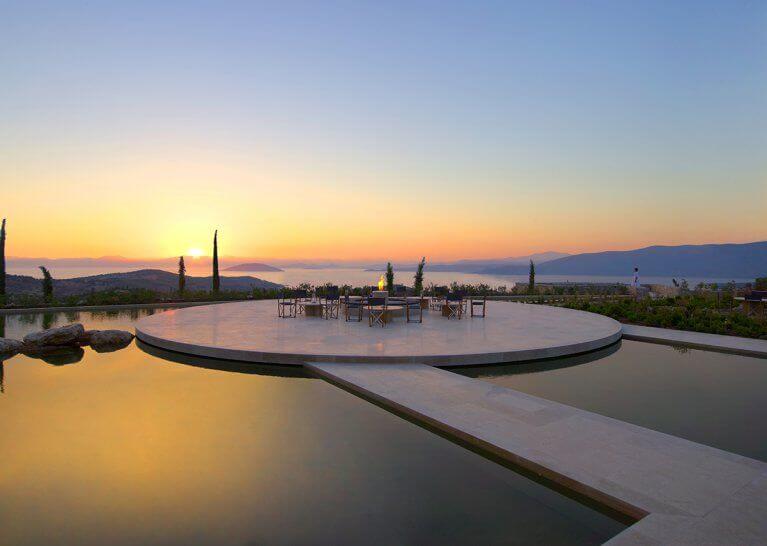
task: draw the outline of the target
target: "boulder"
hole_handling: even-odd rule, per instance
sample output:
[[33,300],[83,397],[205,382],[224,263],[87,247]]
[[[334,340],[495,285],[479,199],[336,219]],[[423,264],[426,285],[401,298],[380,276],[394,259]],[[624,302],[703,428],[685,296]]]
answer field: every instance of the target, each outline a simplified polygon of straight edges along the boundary
[[29,349],[25,347],[24,354],[31,358],[39,359],[47,363],[58,366],[80,362],[84,355],[84,350],[78,346],[57,346],[49,345],[47,346],[36,346]]
[[82,335],[78,338],[78,343],[81,345],[90,345],[91,341],[91,338],[94,333],[99,332],[99,330],[85,330]]
[[6,338],[0,338],[0,355],[13,355],[21,351],[23,346],[22,342],[14,339]]
[[123,348],[131,342],[134,336],[131,332],[120,330],[98,330],[91,333],[89,337],[91,348],[98,352],[108,352]]
[[78,345],[80,337],[84,334],[85,330],[81,323],[75,323],[66,326],[44,330],[40,332],[30,333],[24,337],[24,342],[25,346],[65,346]]

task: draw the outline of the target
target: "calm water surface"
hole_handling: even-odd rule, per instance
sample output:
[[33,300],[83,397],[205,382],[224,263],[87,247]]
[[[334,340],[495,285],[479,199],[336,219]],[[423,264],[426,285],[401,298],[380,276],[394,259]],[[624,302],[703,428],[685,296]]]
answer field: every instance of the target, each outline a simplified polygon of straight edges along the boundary
[[[251,374],[215,361],[195,361],[224,370],[183,364],[150,356],[134,344],[119,352],[99,354],[87,348],[81,361],[60,366],[19,355],[4,362],[0,403],[0,544],[124,545],[261,544],[598,544],[624,528],[619,523],[318,379]],[[85,313],[11,316],[4,319],[4,335],[17,338],[43,327],[78,321],[95,328],[127,328],[146,311],[124,313]]]
[[631,341],[623,341],[618,345],[587,356],[518,365],[464,369],[460,373],[531,394],[761,460],[767,461],[767,393],[767,359],[755,358]]
[[[374,272],[348,268],[308,269],[298,268],[290,268],[277,272],[244,272],[220,271],[223,276],[251,276],[289,286],[295,286],[301,283],[309,283],[313,285],[332,283],[340,285],[347,284],[355,286],[375,285],[383,272]],[[454,272],[430,272],[427,265],[425,273],[424,284],[449,285],[453,282],[464,284],[486,284],[494,288],[505,285],[510,290],[517,282],[528,283],[528,275],[492,275]],[[540,283],[559,283],[563,282],[584,283],[617,283],[630,284],[634,278],[630,270],[626,276],[573,275],[537,275],[536,280]],[[74,267],[50,267],[54,278],[69,278],[107,273],[116,273],[145,268],[159,268],[156,264],[130,266],[78,268]],[[686,278],[691,287],[701,282],[714,282],[722,284],[731,281],[740,283],[753,282],[753,279],[703,278]],[[11,273],[39,277],[41,271],[35,266],[20,266],[12,264],[8,267]],[[209,267],[197,267],[191,259],[187,263],[187,274],[194,276],[207,276],[211,275]],[[395,271],[395,282],[409,286],[413,283],[414,271]],[[642,276],[641,283],[671,285],[672,277],[658,277]],[[165,269],[174,273],[178,270],[173,266]]]

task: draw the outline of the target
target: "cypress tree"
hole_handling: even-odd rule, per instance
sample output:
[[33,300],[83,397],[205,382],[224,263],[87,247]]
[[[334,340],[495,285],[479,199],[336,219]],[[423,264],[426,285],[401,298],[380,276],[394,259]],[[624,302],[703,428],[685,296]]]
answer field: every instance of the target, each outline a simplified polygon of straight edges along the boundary
[[6,280],[5,257],[6,224],[6,219],[4,218],[0,227],[0,303],[3,303],[6,295]]
[[212,286],[213,292],[218,293],[220,289],[220,282],[219,269],[218,258],[217,235],[217,229],[214,234],[213,251],[213,267]]
[[529,274],[529,281],[528,290],[530,294],[535,294],[535,267],[534,262],[530,259]]
[[394,273],[393,268],[391,262],[387,262],[386,276],[387,290],[391,296],[393,294],[394,288]]
[[178,266],[178,288],[179,296],[183,296],[185,288],[185,274],[186,270],[185,266],[184,257],[180,255]]
[[414,277],[414,291],[416,295],[421,295],[423,288],[423,273],[425,265],[425,257],[422,257],[422,259],[418,265],[416,273]]
[[51,275],[49,271],[43,266],[38,266],[43,275],[42,288],[43,292],[43,296],[45,303],[51,303],[53,299],[53,280]]

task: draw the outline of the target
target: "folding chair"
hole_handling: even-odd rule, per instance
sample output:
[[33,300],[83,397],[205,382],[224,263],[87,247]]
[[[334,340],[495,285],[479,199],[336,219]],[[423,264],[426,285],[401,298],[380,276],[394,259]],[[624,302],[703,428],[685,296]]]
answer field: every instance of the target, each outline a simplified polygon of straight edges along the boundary
[[[406,310],[406,322],[409,323],[413,322],[422,323],[423,316],[423,312],[422,303],[423,298],[420,297],[416,298],[406,298],[405,308]],[[417,314],[417,319],[415,318],[411,319],[411,310],[415,316]]]
[[385,325],[385,317],[387,310],[387,302],[386,298],[380,297],[369,297],[368,300],[369,326],[373,327],[373,324],[379,323],[383,328]]
[[345,313],[345,319],[348,323],[351,319],[351,310],[357,310],[357,317],[356,321],[359,322],[362,320],[362,316],[363,304],[362,300],[351,300],[348,295],[345,295],[344,301]]
[[470,304],[471,308],[471,317],[479,317],[484,318],[486,313],[486,296],[484,296],[480,299],[471,298]]
[[294,295],[296,300],[297,314],[304,314],[305,309],[304,304],[309,300],[308,291],[303,289],[299,290],[295,290]]
[[340,299],[339,290],[338,286],[330,286],[327,290],[323,304],[324,319],[328,319],[332,318],[339,319]]
[[430,308],[436,310],[441,310],[445,303],[445,296],[448,292],[448,287],[434,287],[434,293],[430,301]]
[[278,299],[278,317],[283,318],[295,318],[297,313],[297,301],[292,293],[288,291],[284,291]]
[[462,318],[464,305],[463,302],[463,298],[460,294],[455,293],[451,294],[448,294],[445,299],[445,307],[447,310],[447,318],[450,319],[454,317],[460,319]]
[[462,314],[463,314],[467,313],[468,309],[468,303],[467,295],[466,291],[456,291],[456,292],[460,297],[461,295]]

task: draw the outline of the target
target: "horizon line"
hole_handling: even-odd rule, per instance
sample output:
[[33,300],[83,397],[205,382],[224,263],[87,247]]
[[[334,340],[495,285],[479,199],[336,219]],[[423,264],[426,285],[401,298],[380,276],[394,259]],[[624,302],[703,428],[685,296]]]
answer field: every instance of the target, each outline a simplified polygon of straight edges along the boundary
[[[639,247],[579,252],[567,252],[554,250],[538,251],[516,256],[506,254],[496,257],[465,257],[449,259],[439,259],[429,260],[427,255],[427,263],[437,264],[444,263],[452,263],[465,260],[480,261],[519,259],[537,255],[555,253],[570,256],[608,252],[627,252],[657,247],[686,247],[740,245],[767,243],[767,239],[740,242],[661,244],[652,244]],[[54,258],[42,256],[7,256],[5,260],[46,260],[50,261],[69,260],[79,260],[106,261],[110,260],[128,262],[175,260],[181,257],[189,258],[191,263],[198,260],[212,260],[212,255],[205,254],[197,256],[183,254],[158,257],[133,257],[118,255],[102,255],[97,257],[85,256],[71,256]],[[386,258],[337,258],[333,257],[325,258],[293,258],[221,255],[218,260],[250,260],[262,262],[269,266],[268,261],[317,263],[334,262],[353,264],[357,263],[396,262],[402,263],[411,261],[418,262],[422,257],[416,257],[393,260]]]

